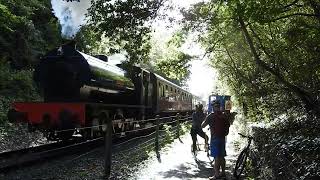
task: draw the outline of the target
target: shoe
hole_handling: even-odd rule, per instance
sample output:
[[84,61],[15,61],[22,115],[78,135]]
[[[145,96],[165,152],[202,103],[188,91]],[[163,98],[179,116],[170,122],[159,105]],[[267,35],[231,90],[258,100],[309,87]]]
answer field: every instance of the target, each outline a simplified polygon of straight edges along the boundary
[[210,180],[222,179],[226,179],[226,175],[224,174],[219,174],[221,175],[209,177]]
[[208,178],[210,179],[208,180],[216,180],[221,178],[218,176],[213,176]]

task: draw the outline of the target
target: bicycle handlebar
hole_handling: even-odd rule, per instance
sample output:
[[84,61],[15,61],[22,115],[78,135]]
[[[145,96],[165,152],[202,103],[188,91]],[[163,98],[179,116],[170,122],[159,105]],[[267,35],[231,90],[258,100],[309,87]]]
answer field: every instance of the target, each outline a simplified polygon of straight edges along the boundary
[[251,136],[247,136],[240,133],[238,133],[239,135],[245,138],[252,139],[254,138]]

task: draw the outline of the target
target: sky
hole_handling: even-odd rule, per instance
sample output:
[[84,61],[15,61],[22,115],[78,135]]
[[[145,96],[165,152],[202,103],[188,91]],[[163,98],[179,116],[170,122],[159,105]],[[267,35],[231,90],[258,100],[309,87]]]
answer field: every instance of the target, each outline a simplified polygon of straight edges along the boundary
[[[191,55],[198,56],[201,58],[199,59],[194,59],[191,63],[191,70],[190,68],[191,73],[190,78],[187,82],[188,89],[191,93],[200,97],[206,101],[208,97],[212,92],[214,88],[217,81],[217,72],[213,68],[208,65],[209,60],[206,58],[202,58],[205,52],[198,43],[195,43],[195,37],[191,37],[191,35],[181,49],[182,51]],[[153,24],[153,28],[155,29],[154,35],[163,40],[161,41],[166,41],[180,26],[178,23],[173,25],[169,29],[167,23],[162,21],[158,21]],[[201,0],[171,0],[170,4],[171,3],[177,7],[184,8],[189,8],[192,4],[203,1]],[[165,13],[170,16],[174,16],[178,21],[183,16],[177,11],[174,10],[170,12],[166,11]]]
[[[80,26],[86,22],[85,17],[86,9],[90,7],[90,0],[80,0],[80,2],[68,2],[60,0],[51,0],[54,12],[57,17],[62,25],[62,32],[65,37],[72,38],[76,33],[79,30]],[[216,74],[217,74],[212,68],[207,65],[209,59],[201,59],[194,59],[191,63],[191,74],[190,78],[187,83],[189,91],[195,95],[202,97],[205,101],[212,91],[215,83],[217,81]],[[169,39],[176,30],[180,27],[179,23],[169,24],[162,20],[158,20],[152,24],[154,31],[153,36],[159,40],[164,42]],[[202,1],[203,0],[169,0],[168,4],[169,3],[175,7],[174,10],[161,11],[165,14],[178,20],[182,19],[182,15],[180,14],[178,8],[188,8],[192,4]],[[189,37],[187,43],[180,49],[188,54],[202,57],[205,52],[203,50],[200,45],[195,43],[193,37]],[[121,57],[117,56],[113,56],[108,59],[121,59]]]
[[80,26],[86,22],[85,17],[87,10],[90,6],[91,4],[91,0],[80,0],[80,2],[76,1],[70,2],[65,1],[67,0],[51,0],[53,11],[55,15],[59,19],[60,23],[62,26],[62,35],[67,38],[72,38],[77,32],[80,28]]

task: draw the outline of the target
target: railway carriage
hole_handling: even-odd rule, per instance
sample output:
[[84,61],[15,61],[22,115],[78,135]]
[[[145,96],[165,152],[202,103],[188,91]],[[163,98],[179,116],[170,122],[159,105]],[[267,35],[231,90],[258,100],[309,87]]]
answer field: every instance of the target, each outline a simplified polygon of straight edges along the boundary
[[[27,122],[31,130],[38,129],[44,131],[49,139],[68,138],[75,132],[64,130],[88,127],[95,127],[81,130],[80,133],[84,136],[92,137],[96,134],[102,133],[104,121],[108,118],[112,118],[115,125],[123,121],[141,120],[154,117],[157,113],[163,116],[174,114],[178,112],[182,114],[193,111],[194,103],[199,102],[199,99],[177,85],[154,73],[138,67],[133,67],[126,69],[120,65],[116,66],[109,63],[106,56],[98,56],[94,57],[81,52],[75,49],[75,43],[71,42],[49,52],[41,59],[39,65],[35,68],[34,75],[34,80],[43,92],[44,102],[14,102],[8,113],[9,122]],[[59,130],[62,133],[54,133]],[[142,122],[139,127],[143,126]]]

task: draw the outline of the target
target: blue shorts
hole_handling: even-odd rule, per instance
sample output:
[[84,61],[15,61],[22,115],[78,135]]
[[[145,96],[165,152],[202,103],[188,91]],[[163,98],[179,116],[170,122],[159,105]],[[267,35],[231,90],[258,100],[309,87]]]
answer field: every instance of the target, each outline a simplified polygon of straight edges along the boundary
[[211,137],[210,146],[210,155],[215,158],[218,157],[222,157],[226,156],[225,144],[226,144],[225,138],[223,138]]

